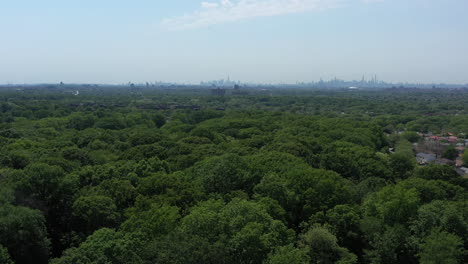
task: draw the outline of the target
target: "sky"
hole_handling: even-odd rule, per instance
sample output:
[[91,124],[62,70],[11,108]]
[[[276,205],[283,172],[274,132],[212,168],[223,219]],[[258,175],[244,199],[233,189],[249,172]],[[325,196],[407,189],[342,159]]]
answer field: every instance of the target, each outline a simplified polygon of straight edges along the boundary
[[468,0],[194,0],[0,0],[0,83],[101,83],[156,82],[197,83],[201,81],[228,78],[245,82],[278,83],[306,82],[334,78],[357,80],[377,75],[379,79],[391,82],[446,83],[468,84]]

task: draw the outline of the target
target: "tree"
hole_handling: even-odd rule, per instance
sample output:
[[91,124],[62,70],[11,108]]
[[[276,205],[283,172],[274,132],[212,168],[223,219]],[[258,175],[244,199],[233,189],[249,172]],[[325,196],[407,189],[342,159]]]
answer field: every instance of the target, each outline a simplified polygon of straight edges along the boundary
[[[367,235],[371,249],[365,249],[365,259],[371,263],[389,264],[398,263],[411,263],[415,262],[414,252],[408,246],[408,229],[401,225],[397,224],[392,226],[385,225],[381,226],[382,230],[377,232],[367,233]],[[375,224],[379,224],[377,220]]]
[[462,157],[463,162],[465,166],[468,166],[468,151],[465,151]]
[[462,178],[457,172],[453,166],[445,165],[430,164],[430,165],[419,167],[413,172],[415,177],[423,178],[429,180],[442,180],[456,185],[460,185],[461,187],[468,188],[468,181]]
[[419,208],[417,212],[417,215],[411,224],[410,228],[416,239],[416,244],[419,244],[422,239],[430,234],[431,230],[438,230],[451,233],[456,234],[463,238],[466,238],[468,234],[468,221],[466,213],[466,208],[465,199],[459,202],[436,200],[432,202],[424,205]]
[[45,224],[45,220],[43,216],[39,211],[30,209],[25,207],[8,205],[0,205],[0,244],[7,247],[13,261],[18,264],[37,263],[47,263],[49,255],[49,247],[50,243],[47,237],[47,233]]
[[419,194],[420,199],[422,203],[428,203],[434,200],[449,200],[464,199],[465,195],[466,195],[465,191],[462,187],[448,183],[448,182],[440,180],[427,180],[419,178],[413,177],[406,180],[399,182],[400,186],[407,189],[415,189]]
[[153,204],[149,210],[142,212],[138,212],[133,215],[126,221],[121,225],[121,230],[125,232],[140,232],[144,233],[146,238],[153,239],[159,236],[164,235],[174,230],[176,227],[180,218],[179,212],[179,208],[164,205],[160,206],[155,204]]
[[370,177],[360,182],[356,187],[358,195],[361,201],[362,200],[363,200],[369,195],[380,190],[387,185],[387,181],[385,179],[377,177]]
[[419,194],[415,189],[409,189],[404,188],[400,185],[389,185],[378,192],[371,195],[365,200],[363,206],[365,215],[372,217],[376,217],[382,220],[385,224],[390,225],[407,223],[411,218],[411,217],[415,215],[420,203]]
[[348,264],[357,263],[357,257],[346,249],[341,247],[338,245],[336,237],[325,228],[318,226],[314,226],[301,236],[300,244],[301,248],[307,249],[309,255],[311,259],[311,263],[321,264],[346,263]]
[[[61,180],[65,174],[62,168],[55,166],[51,166],[47,164],[43,163],[34,163],[27,166],[24,170],[25,174],[24,178],[20,179],[19,187],[19,191],[26,195],[43,202],[49,202],[57,191],[60,190],[59,186]],[[38,202],[37,200],[32,202]]]
[[82,149],[75,147],[70,147],[62,150],[62,155],[66,160],[79,162],[82,166],[89,165],[92,163],[89,155],[88,152]]
[[198,263],[218,263],[222,260],[225,263],[236,263],[236,260],[232,260],[229,258],[228,249],[221,243],[211,243],[204,237],[184,233],[177,230],[177,231],[171,233],[166,236],[162,236],[148,243],[141,254],[142,258],[146,261],[143,263],[168,263],[175,264]]
[[156,114],[151,115],[151,119],[159,129],[161,127],[166,123],[166,118],[163,114],[159,113],[154,113]]
[[151,176],[141,179],[138,188],[138,193],[147,197],[151,197],[151,203],[156,202],[161,204],[176,205],[184,210],[196,204],[196,202],[206,196],[201,185],[192,181],[190,177],[186,173],[180,172],[170,174],[160,173],[153,173]]
[[92,263],[97,264],[120,263],[138,264],[143,262],[140,256],[146,242],[141,233],[127,233],[117,232],[110,229],[104,228],[99,230],[98,230],[88,237],[79,247],[67,249],[61,258],[54,259],[50,262],[53,264],[81,264]]
[[227,193],[236,190],[248,190],[254,186],[255,182],[251,182],[248,172],[244,168],[248,167],[245,161],[240,156],[233,154],[225,154],[224,156],[209,158],[197,164],[194,169],[195,178],[196,177],[200,179],[204,188],[207,193]]
[[154,173],[159,172],[169,173],[170,171],[169,166],[166,161],[162,161],[157,157],[152,157],[152,158],[141,160],[138,162],[134,168],[134,172],[140,177],[144,178],[149,176]]
[[431,233],[430,235],[425,238],[421,247],[421,251],[419,254],[421,264],[436,264],[440,263],[449,264],[454,264],[461,263],[463,258],[464,254],[463,242],[461,238],[453,234],[435,229]]
[[268,257],[264,262],[266,264],[282,264],[286,263],[295,264],[306,264],[310,263],[310,258],[308,255],[308,250],[305,248],[300,249],[296,248],[292,245],[288,245],[282,247],[276,248],[274,252],[269,254]]
[[155,158],[162,158],[166,156],[167,149],[163,147],[158,144],[152,144],[148,145],[139,145],[132,148],[125,149],[125,150],[120,157],[123,160],[136,160],[138,161],[146,159]]
[[255,193],[261,196],[270,198],[278,202],[285,209],[290,213],[291,209],[298,200],[297,194],[290,188],[290,184],[289,180],[276,174],[269,174],[262,178],[259,184],[256,185],[254,189]]
[[16,169],[22,169],[26,167],[30,162],[30,158],[27,152],[21,151],[9,151],[11,152],[2,153],[0,157],[0,164]]
[[114,200],[116,205],[118,209],[123,210],[132,206],[133,205],[137,195],[137,191],[135,187],[131,183],[129,180],[123,180],[114,178],[109,180],[105,180],[97,186],[98,191],[106,196],[110,197]]
[[311,217],[309,222],[312,226],[316,223],[327,224],[329,229],[337,238],[339,244],[351,250],[355,253],[361,253],[362,241],[362,233],[360,229],[361,219],[361,214],[359,206],[353,205],[340,204],[325,212],[320,212]]
[[401,136],[407,140],[413,143],[417,142],[421,137],[415,132],[413,131],[406,131],[408,132],[404,132]]
[[388,164],[384,158],[376,154],[375,151],[368,147],[364,147],[346,142],[342,142],[338,141],[326,148],[321,157],[320,167],[337,172],[345,178],[352,180],[356,183],[370,177],[380,177],[386,179],[391,178],[391,171]]
[[97,120],[95,124],[95,127],[101,128],[105,129],[116,130],[122,129],[126,127],[126,125],[124,121],[120,115],[114,115],[110,117],[104,117]]
[[391,155],[390,156],[390,167],[393,173],[394,178],[397,179],[404,179],[408,178],[411,174],[416,165],[415,161],[413,156],[409,157],[407,155],[400,153],[396,153]]
[[9,255],[8,250],[1,245],[0,246],[0,264],[14,264]]
[[349,181],[343,178],[335,172],[318,169],[311,169],[307,171],[291,173],[288,177],[292,180],[292,186],[295,190],[296,193],[301,194],[299,199],[303,205],[302,210],[302,216],[298,219],[299,221],[306,220],[309,216],[318,211],[331,209],[332,208],[339,204],[351,203],[356,200],[356,197],[353,184]]
[[443,158],[446,158],[451,160],[455,160],[458,156],[458,151],[452,146],[451,146],[447,148],[442,155]]
[[117,212],[117,208],[114,201],[110,198],[106,196],[100,195],[90,195],[88,196],[81,196],[75,200],[72,207],[73,215],[78,219],[81,226],[81,230],[87,233],[91,233],[99,228],[104,227],[115,227],[119,220],[119,215]]
[[293,168],[282,175],[271,174],[265,177],[260,182],[254,189],[257,195],[271,198],[277,200],[280,204],[289,214],[289,223],[294,226],[298,226],[301,222],[306,220],[315,213],[322,210],[328,210],[339,204],[352,201],[356,198],[352,184],[348,180],[344,179],[334,172],[321,169],[315,169],[309,168],[304,170]]
[[130,136],[129,140],[132,145],[133,146],[144,145],[148,145],[156,143],[162,140],[163,136],[162,136],[160,131],[155,129],[153,130],[148,129],[144,130],[139,130],[135,133]]
[[[225,248],[227,251],[224,257],[226,261],[230,259],[236,263],[260,263],[274,248],[290,244],[293,240],[294,232],[290,230],[280,221],[273,219],[259,203],[239,199],[235,199],[226,204],[219,200],[211,200],[201,203],[192,209],[191,213],[182,219],[180,229],[185,235],[204,237],[212,246],[217,245]],[[211,260],[218,263],[222,260]]]
[[84,130],[84,129],[92,127],[96,121],[96,117],[94,115],[81,113],[76,112],[69,116],[68,121],[68,127],[71,128],[79,130]]
[[291,168],[295,168],[296,170],[307,169],[311,167],[303,160],[290,154],[280,152],[272,151],[265,152],[264,151],[257,154],[246,157],[248,161],[249,171],[253,174],[255,174],[254,178],[262,178],[268,175],[275,174],[282,175],[288,172]]

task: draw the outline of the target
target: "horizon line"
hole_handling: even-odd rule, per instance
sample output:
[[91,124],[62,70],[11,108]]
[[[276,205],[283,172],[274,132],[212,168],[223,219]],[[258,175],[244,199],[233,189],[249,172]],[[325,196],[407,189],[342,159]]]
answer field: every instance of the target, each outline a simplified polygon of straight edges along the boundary
[[324,83],[357,83],[383,85],[455,85],[453,86],[460,85],[467,86],[468,83],[442,82],[416,82],[404,81],[390,82],[382,80],[375,80],[371,79],[367,80],[347,80],[335,78],[325,80],[321,78],[319,80],[311,81],[281,82],[247,82],[239,80],[218,79],[214,80],[207,80],[195,82],[187,81],[189,82],[165,81],[154,81],[150,82],[146,81],[138,81],[136,82],[132,81],[115,83],[111,82],[65,82],[61,81],[57,82],[30,82],[16,83],[12,82],[0,83],[0,86],[19,86],[23,85],[27,86],[48,85],[101,85],[118,86],[134,84],[135,85],[144,85],[148,84],[155,85],[176,85],[199,86],[208,85],[223,81],[233,84],[252,85],[308,85]]

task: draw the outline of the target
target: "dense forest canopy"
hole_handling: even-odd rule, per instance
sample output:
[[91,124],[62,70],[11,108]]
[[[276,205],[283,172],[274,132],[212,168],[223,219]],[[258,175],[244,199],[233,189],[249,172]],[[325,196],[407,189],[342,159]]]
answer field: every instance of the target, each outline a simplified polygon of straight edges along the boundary
[[449,133],[464,141],[468,132],[468,92],[464,90],[366,90],[246,89],[246,93],[238,95],[213,96],[209,89],[178,88],[152,89],[141,87],[74,87],[52,86],[33,88],[1,88],[0,100],[0,263],[48,263],[61,264],[86,263],[356,263],[466,263],[468,240],[467,179],[457,173],[454,166],[434,164],[422,166],[416,162],[413,147],[423,133]]

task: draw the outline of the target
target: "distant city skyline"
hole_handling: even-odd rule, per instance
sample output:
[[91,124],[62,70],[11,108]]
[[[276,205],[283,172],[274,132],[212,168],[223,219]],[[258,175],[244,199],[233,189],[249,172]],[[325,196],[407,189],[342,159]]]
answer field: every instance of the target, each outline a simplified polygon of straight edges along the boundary
[[264,82],[244,82],[240,80],[231,79],[230,77],[213,80],[206,80],[198,82],[175,82],[153,81],[147,81],[115,83],[83,83],[77,82],[65,83],[61,81],[58,83],[47,82],[37,83],[0,83],[0,87],[17,86],[40,86],[44,85],[61,86],[90,86],[97,85],[105,87],[106,86],[143,86],[162,87],[175,85],[188,86],[215,87],[235,87],[236,85],[247,86],[262,86],[291,87],[307,87],[340,88],[347,88],[351,87],[356,88],[379,88],[400,87],[433,88],[463,88],[468,89],[468,83],[435,83],[413,82],[390,82],[378,79],[377,75],[373,75],[368,79],[363,75],[360,80],[355,79],[351,80],[346,80],[335,77],[331,79],[323,79],[300,82],[272,82],[268,83]]
[[2,40],[0,47],[0,84],[45,83],[90,83],[113,84],[156,80],[165,82],[198,84],[203,81],[224,78],[228,75],[244,83],[291,83],[333,79],[335,77],[345,80],[361,80],[361,76],[377,75],[379,79],[395,83],[468,83],[468,15],[468,0],[211,0],[177,0],[165,1],[143,0],[88,0],[74,1],[52,0],[18,0],[2,2],[0,13],[0,33]]

